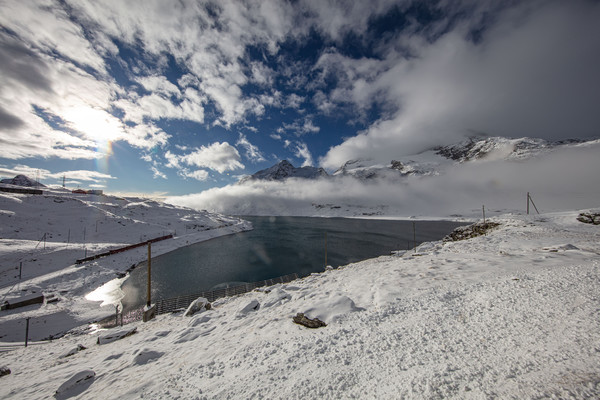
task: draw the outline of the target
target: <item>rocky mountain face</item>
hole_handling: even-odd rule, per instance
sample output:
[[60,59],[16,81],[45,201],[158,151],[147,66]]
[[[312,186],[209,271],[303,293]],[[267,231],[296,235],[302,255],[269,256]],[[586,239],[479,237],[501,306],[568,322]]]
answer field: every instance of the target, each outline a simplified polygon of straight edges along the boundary
[[294,166],[286,160],[282,160],[281,162],[269,168],[259,171],[252,175],[242,179],[240,183],[256,180],[281,181],[285,180],[288,178],[295,178],[314,179],[329,176],[326,171],[322,168],[311,167],[307,166],[298,168]]
[[17,186],[28,187],[46,187],[46,186],[24,175],[18,175],[11,179],[4,179],[0,180],[0,183],[4,184],[8,184]]
[[526,137],[515,139],[500,137],[488,137],[480,136],[469,138],[455,144],[433,148],[415,155],[401,157],[386,164],[377,164],[371,160],[363,159],[349,160],[330,176],[322,168],[308,167],[296,168],[286,160],[246,178],[239,182],[245,182],[249,180],[273,180],[282,181],[290,177],[313,179],[324,177],[333,177],[349,176],[364,181],[383,179],[396,182],[403,178],[410,176],[424,176],[439,175],[442,170],[450,164],[472,162],[478,160],[517,160],[535,157],[549,152],[562,146],[586,145],[586,141],[576,140],[571,140],[552,142],[543,139]]

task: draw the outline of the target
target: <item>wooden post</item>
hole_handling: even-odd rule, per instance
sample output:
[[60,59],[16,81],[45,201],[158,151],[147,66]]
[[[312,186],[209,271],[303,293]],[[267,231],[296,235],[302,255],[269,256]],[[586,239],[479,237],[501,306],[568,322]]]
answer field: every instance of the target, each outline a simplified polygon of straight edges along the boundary
[[325,231],[325,266],[326,268],[328,264],[327,259],[327,231]]
[[483,221],[484,225],[486,222],[485,211],[485,207],[486,206],[482,205],[483,217]]
[[68,240],[67,242],[69,245],[70,241],[70,229],[69,227],[68,234]]
[[527,216],[529,213],[529,201],[530,195],[529,197],[529,192],[527,192]]
[[538,215],[539,213],[540,215],[539,211],[536,206],[531,196],[529,194],[529,199],[534,208]]
[[147,307],[151,307],[151,242],[148,242],[148,249],[147,270]]
[[22,276],[22,262],[20,262],[19,269],[19,280],[21,280]]
[[414,220],[413,223],[413,237],[414,251],[416,254],[416,246],[417,248],[416,241],[416,228]]
[[28,343],[29,324],[30,317],[27,317],[26,320],[26,327],[25,342],[24,346],[27,347]]

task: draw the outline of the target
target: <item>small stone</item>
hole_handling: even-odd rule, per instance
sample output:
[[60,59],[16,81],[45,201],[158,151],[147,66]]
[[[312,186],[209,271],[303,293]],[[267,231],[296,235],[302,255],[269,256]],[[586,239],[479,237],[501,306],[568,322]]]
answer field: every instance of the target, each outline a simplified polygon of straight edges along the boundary
[[11,370],[8,367],[4,366],[2,367],[0,367],[0,377],[11,374]]
[[294,323],[302,325],[308,328],[316,328],[323,327],[327,326],[327,324],[317,318],[312,319],[308,318],[302,313],[298,313],[294,318],[293,316],[293,321]]

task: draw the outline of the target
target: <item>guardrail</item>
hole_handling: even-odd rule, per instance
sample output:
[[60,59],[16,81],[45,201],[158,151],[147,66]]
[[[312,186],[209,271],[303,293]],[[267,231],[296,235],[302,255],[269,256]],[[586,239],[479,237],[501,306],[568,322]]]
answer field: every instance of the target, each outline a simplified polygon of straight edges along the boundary
[[173,238],[173,234],[163,236],[159,237],[142,242],[112,250],[76,260],[76,264],[80,264],[84,262],[91,261],[103,257],[119,253],[133,249],[139,247],[147,245],[148,243],[152,243],[168,239]]

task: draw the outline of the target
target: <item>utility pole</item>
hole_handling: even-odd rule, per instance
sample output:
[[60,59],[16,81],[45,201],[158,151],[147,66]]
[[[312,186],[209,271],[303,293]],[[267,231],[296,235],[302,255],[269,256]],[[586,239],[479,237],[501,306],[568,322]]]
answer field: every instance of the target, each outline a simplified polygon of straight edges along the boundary
[[325,231],[325,266],[326,268],[328,264],[327,261],[327,231]]
[[26,320],[26,328],[25,341],[24,346],[27,347],[28,343],[29,324],[30,317],[27,317]]
[[148,249],[147,272],[147,300],[146,307],[144,307],[143,316],[143,322],[147,322],[155,317],[156,313],[156,306],[151,304],[151,242],[148,242]]
[[151,242],[148,242],[148,249],[147,270],[147,307],[151,307]]
[[414,221],[412,222],[413,226],[413,237],[414,249],[415,254],[416,252],[416,246],[417,248],[416,241],[416,225]]

